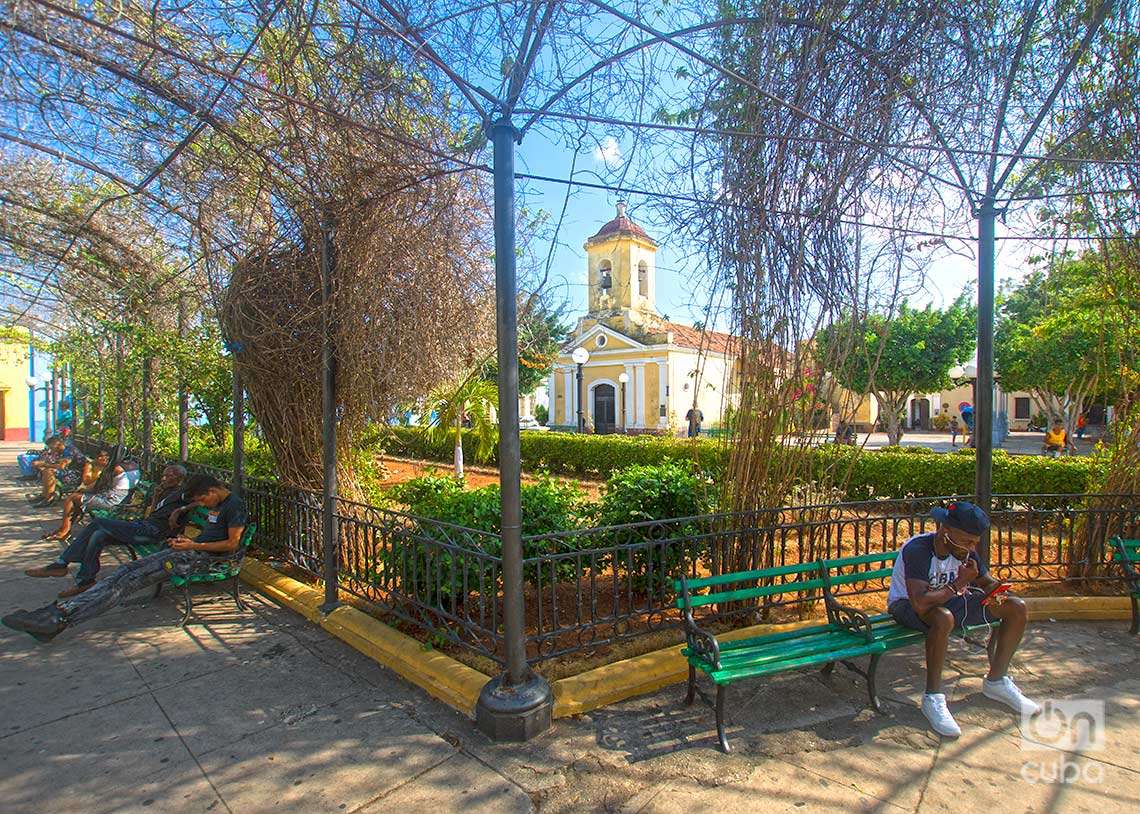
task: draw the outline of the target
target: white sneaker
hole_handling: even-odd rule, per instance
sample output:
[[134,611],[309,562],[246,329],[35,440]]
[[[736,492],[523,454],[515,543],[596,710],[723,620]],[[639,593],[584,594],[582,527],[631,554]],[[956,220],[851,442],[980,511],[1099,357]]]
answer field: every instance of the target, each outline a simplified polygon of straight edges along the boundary
[[983,679],[982,692],[985,697],[1001,702],[1023,716],[1031,716],[1040,712],[1041,708],[1038,704],[1024,696],[1009,676],[1005,676],[995,681]]
[[922,711],[933,729],[939,734],[946,737],[957,737],[961,735],[961,730],[947,708],[946,699],[944,693],[925,693],[922,702]]

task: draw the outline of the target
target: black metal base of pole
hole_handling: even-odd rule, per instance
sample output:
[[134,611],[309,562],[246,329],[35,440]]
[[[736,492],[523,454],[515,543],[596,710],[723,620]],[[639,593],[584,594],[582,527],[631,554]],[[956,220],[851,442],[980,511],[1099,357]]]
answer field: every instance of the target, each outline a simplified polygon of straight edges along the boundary
[[478,728],[496,742],[522,742],[530,740],[550,728],[552,724],[553,696],[549,683],[542,677],[532,673],[520,684],[504,685],[505,675],[501,675],[488,682],[481,691],[476,707],[476,723]]
[[318,608],[322,614],[327,615],[339,608],[344,604],[338,600],[333,600],[335,601],[322,603]]

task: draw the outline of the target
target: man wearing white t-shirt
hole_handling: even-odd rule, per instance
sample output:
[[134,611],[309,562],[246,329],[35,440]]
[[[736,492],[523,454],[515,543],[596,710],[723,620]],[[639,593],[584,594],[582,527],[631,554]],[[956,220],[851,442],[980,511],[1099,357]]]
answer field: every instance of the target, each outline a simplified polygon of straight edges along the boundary
[[983,683],[983,694],[1029,716],[1041,710],[1036,703],[1026,698],[1007,675],[1010,661],[1022,638],[1027,620],[1026,606],[1020,599],[999,593],[983,608],[982,599],[999,585],[975,552],[979,541],[990,529],[990,520],[981,508],[964,500],[930,511],[938,530],[909,538],[895,560],[888,597],[888,611],[902,625],[925,632],[927,680],[921,709],[936,733],[955,738],[962,732],[950,713],[941,687],[943,665],[951,631],[957,626],[974,627],[1000,619],[1000,626],[991,633],[987,647],[990,669]]

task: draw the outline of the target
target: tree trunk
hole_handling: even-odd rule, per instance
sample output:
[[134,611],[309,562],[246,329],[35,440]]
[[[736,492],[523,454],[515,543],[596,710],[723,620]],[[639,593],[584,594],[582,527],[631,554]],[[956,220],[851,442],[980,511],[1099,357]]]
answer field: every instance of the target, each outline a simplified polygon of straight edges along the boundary
[[904,434],[903,422],[900,418],[900,411],[905,404],[905,393],[901,399],[885,393],[875,393],[880,406],[880,420],[883,421],[882,411],[886,409],[885,424],[889,446],[898,446]]
[[457,480],[462,480],[464,476],[464,465],[462,439],[462,412],[458,412],[456,419],[456,430],[454,452],[454,460],[455,476]]

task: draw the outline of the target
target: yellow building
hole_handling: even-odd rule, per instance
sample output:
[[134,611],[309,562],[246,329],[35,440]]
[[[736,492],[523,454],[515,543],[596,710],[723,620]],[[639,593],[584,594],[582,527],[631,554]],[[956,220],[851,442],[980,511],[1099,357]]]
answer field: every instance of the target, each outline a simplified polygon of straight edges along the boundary
[[30,352],[28,343],[6,340],[0,342],[0,440],[9,441],[27,441],[29,437],[29,409],[30,405],[29,390],[26,380],[30,373]]
[[578,426],[579,404],[578,367],[572,353],[585,349],[590,358],[581,366],[582,419],[594,432],[671,432],[687,427],[687,413],[695,404],[703,415],[704,429],[723,420],[724,409],[735,402],[738,367],[735,338],[728,334],[698,329],[664,320],[655,309],[657,242],[627,216],[624,203],[617,203],[617,216],[586,241],[588,292],[588,313],[578,321],[575,331],[555,363],[549,383],[549,425],[573,429]]

